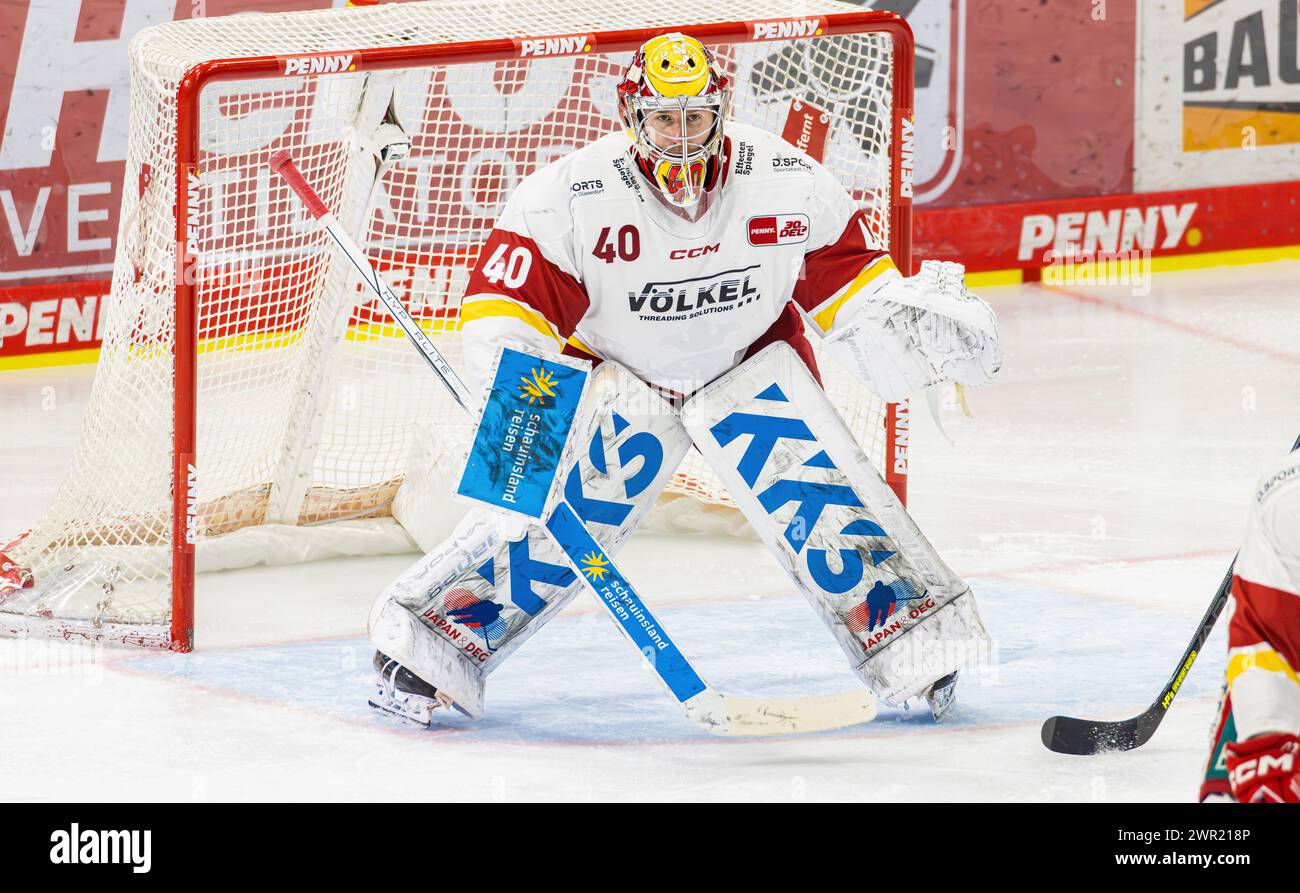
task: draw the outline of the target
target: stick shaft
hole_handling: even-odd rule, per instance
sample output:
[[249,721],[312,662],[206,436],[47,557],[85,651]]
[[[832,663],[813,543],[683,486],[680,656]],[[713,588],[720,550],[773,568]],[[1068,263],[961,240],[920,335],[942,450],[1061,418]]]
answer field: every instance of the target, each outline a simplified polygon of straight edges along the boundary
[[299,171],[287,152],[281,150],[272,157],[270,168],[280,175],[299,197],[312,215],[344,254],[461,407],[472,413],[470,394],[466,386],[396,295],[391,290],[352,238],[342,227]]

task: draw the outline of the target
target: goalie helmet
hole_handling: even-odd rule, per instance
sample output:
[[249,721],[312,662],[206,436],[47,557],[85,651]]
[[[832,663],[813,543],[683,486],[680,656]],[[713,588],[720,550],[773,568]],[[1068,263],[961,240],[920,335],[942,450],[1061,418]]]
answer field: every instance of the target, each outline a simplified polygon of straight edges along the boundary
[[718,176],[723,148],[723,124],[729,109],[732,91],[730,80],[722,71],[711,52],[700,41],[679,33],[669,33],[647,40],[635,54],[618,87],[619,117],[629,136],[640,168],[670,204],[687,209],[694,208]]

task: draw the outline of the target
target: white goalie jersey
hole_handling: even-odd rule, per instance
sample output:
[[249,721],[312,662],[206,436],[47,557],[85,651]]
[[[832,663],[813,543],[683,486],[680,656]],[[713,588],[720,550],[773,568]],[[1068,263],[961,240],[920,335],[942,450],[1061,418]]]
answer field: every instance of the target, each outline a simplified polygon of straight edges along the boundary
[[480,383],[501,339],[584,357],[614,359],[647,382],[676,393],[690,394],[769,342],[786,340],[813,366],[800,317],[824,334],[853,314],[858,304],[899,275],[892,261],[871,236],[860,208],[833,176],[809,156],[764,130],[729,122],[724,161],[703,213],[694,221],[666,207],[638,169],[622,132],[608,135],[532,174],[514,192],[485,244],[461,306],[461,326],[470,377]]

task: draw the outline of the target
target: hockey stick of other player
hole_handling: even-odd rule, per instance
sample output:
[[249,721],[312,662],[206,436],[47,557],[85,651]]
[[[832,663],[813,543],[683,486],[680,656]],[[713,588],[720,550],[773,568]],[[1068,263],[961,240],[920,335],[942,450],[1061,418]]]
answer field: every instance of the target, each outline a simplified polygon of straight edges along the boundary
[[[552,538],[564,552],[578,578],[614,618],[620,630],[634,644],[681,705],[689,720],[712,734],[762,736],[829,730],[868,722],[876,716],[876,701],[869,691],[859,690],[829,695],[776,699],[750,699],[721,694],[704,682],[664,629],[566,502],[560,502],[545,525]],[[350,261],[461,407],[472,414],[470,394],[459,377],[395,295],[296,168],[288,151],[274,153],[269,167],[283,178]]]
[[[1231,591],[1236,561],[1235,557],[1191,641],[1161,693],[1152,705],[1140,715],[1121,721],[1105,722],[1055,715],[1044,722],[1041,733],[1043,744],[1054,752],[1078,755],[1090,755],[1105,751],[1126,751],[1142,746],[1152,737],[1172,703],[1228,600]],[[1291,450],[1300,449],[1300,437]]]

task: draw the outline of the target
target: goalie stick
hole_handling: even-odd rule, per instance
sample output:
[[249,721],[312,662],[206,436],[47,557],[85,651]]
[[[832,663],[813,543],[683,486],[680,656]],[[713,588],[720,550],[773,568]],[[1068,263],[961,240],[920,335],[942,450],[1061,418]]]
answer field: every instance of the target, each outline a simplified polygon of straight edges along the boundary
[[[721,735],[765,736],[829,730],[868,722],[876,716],[876,701],[869,691],[859,690],[828,695],[773,699],[741,698],[723,694],[706,684],[588,530],[567,502],[561,501],[544,525],[586,588],[610,612],[623,635],[634,644],[681,705],[688,719],[710,733]],[[460,406],[472,414],[470,393],[458,376],[298,170],[289,153],[283,149],[272,156],[269,165],[297,195],[314,218],[346,256]],[[609,581],[599,587],[584,572],[583,564],[591,565],[593,557]],[[658,630],[658,645],[648,637],[646,627]]]
[[[1175,698],[1192,666],[1213,629],[1230,595],[1236,562],[1235,557],[1191,641],[1161,693],[1148,709],[1137,716],[1124,720],[1107,722],[1055,715],[1044,722],[1041,732],[1042,743],[1054,752],[1076,755],[1091,755],[1104,751],[1127,751],[1142,746],[1152,737]],[[1292,451],[1300,449],[1300,437],[1293,446]]]

